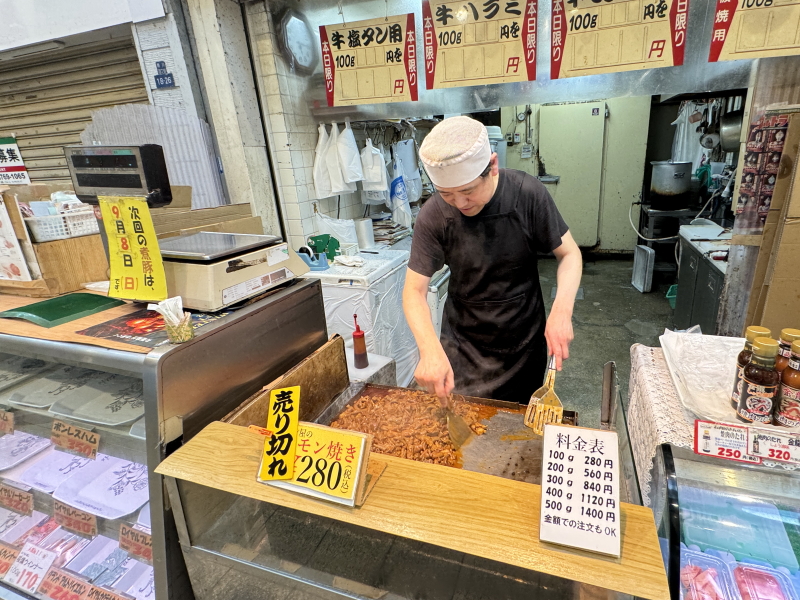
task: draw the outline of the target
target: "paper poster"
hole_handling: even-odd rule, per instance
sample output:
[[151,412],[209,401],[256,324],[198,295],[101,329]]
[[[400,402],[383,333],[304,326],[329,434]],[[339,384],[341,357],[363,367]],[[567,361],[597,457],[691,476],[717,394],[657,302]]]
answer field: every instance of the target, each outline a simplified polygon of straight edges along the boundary
[[31,183],[27,170],[25,166],[18,146],[14,137],[0,137],[0,185],[29,184]]
[[300,385],[286,388],[271,390],[269,406],[266,424],[266,429],[274,433],[265,440],[261,463],[258,476],[259,481],[268,481],[290,479],[294,476],[298,438],[300,391]]
[[714,19],[709,57],[710,62],[741,59],[749,59],[800,54],[800,0],[717,0]]
[[167,298],[166,280],[161,256],[155,231],[147,202],[143,198],[98,196],[99,203],[108,240],[109,259],[111,276],[108,297],[157,302]]
[[0,280],[25,281],[31,281],[30,275],[27,265],[5,204],[0,198]]
[[551,78],[555,79],[596,74],[683,65],[688,21],[689,0],[553,0],[551,22]]
[[321,49],[328,106],[335,106],[408,101],[417,101],[418,94],[415,19],[412,13],[384,18],[320,26]]
[[423,22],[426,82],[429,89],[528,81],[536,79],[537,22],[538,0],[495,0],[467,2],[439,2],[435,0],[423,0]]

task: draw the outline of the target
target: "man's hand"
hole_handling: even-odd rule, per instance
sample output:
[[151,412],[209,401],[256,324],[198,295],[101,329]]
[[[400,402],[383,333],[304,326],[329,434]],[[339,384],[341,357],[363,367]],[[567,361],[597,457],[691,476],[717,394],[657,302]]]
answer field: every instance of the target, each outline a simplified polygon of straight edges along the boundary
[[571,312],[554,308],[551,312],[546,322],[545,335],[548,347],[548,355],[555,355],[556,359],[556,367],[558,371],[562,371],[562,362],[569,357],[569,346],[573,338],[573,330],[571,318]]
[[415,378],[418,384],[431,394],[435,394],[438,398],[443,407],[447,407],[450,395],[454,387],[454,376],[452,368],[446,355],[441,348],[438,352],[434,351],[428,354],[422,354],[418,365],[415,372]]

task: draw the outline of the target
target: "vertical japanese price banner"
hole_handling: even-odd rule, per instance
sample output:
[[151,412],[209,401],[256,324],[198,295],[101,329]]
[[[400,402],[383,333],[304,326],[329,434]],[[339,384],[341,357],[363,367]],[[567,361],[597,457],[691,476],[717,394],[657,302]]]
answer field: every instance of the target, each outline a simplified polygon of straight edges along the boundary
[[375,103],[418,101],[417,60],[416,36],[414,13],[409,13],[392,17],[352,22],[345,24],[320,26],[321,49],[328,106],[340,106]]
[[551,79],[556,79],[587,75],[683,65],[690,0],[552,0],[551,29]]
[[300,405],[300,386],[271,390],[266,427],[272,433],[265,441],[258,477],[259,481],[265,482],[275,480],[290,479],[294,476],[296,454],[298,443],[299,409]]
[[423,23],[426,83],[429,89],[527,81],[536,80],[537,23],[538,0],[495,0],[468,2],[438,2],[434,0],[423,0]]
[[0,184],[30,184],[31,182],[22,158],[15,137],[0,137]]
[[358,504],[365,485],[365,479],[371,444],[371,436],[358,432],[343,430],[304,422],[300,424],[293,477],[287,481],[274,481],[269,483],[275,486],[350,506]]
[[156,302],[167,298],[167,288],[163,264],[150,212],[145,199],[132,197],[114,197],[98,196],[104,226],[108,239],[110,271],[110,280],[109,297]]
[[741,59],[747,59],[800,54],[800,36],[798,32],[798,23],[800,19],[800,0],[717,0],[714,20],[712,26],[712,36],[709,57],[710,62]]

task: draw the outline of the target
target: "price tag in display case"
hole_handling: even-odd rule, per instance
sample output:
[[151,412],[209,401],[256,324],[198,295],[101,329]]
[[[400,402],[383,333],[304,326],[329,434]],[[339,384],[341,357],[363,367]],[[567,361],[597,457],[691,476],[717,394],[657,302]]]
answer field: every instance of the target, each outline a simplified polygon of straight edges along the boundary
[[55,568],[50,568],[47,572],[38,590],[38,594],[44,597],[53,600],[83,600],[92,586],[89,582],[81,578]]
[[26,543],[2,580],[8,583],[31,593],[35,592],[43,580],[45,575],[57,557],[56,553],[38,547],[30,543]]
[[33,494],[10,485],[4,483],[0,485],[0,505],[17,513],[28,516],[32,514],[33,510],[34,502]]
[[299,428],[297,449],[293,478],[288,481],[270,481],[271,485],[351,506],[359,506],[365,495],[366,474],[372,437],[370,435],[303,422]]
[[13,412],[9,410],[0,410],[0,435],[5,434],[14,434],[15,417]]
[[800,434],[786,432],[779,430],[767,430],[755,428],[749,428],[748,445],[749,452],[760,460],[772,460],[789,463],[800,464]]
[[8,571],[11,566],[16,560],[19,554],[20,549],[11,547],[4,544],[0,544],[0,577],[4,576]]
[[544,431],[541,490],[540,540],[619,557],[621,533],[619,498],[619,461],[618,438],[616,432],[547,424]]
[[100,440],[100,435],[91,430],[71,425],[63,421],[57,419],[53,421],[51,432],[51,441],[58,447],[64,450],[84,456],[91,459],[96,459]]
[[120,527],[119,542],[119,547],[133,556],[140,558],[148,563],[152,563],[152,537],[150,533],[134,526],[123,523]]
[[92,585],[85,596],[85,600],[130,600],[130,596],[119,594],[109,589]]
[[761,458],[750,453],[748,449],[748,427],[707,421],[695,420],[694,451],[697,454],[753,464],[761,464]]
[[57,500],[54,500],[54,504],[53,515],[56,523],[65,529],[85,536],[94,537],[98,534],[97,520],[96,516],[68,505]]

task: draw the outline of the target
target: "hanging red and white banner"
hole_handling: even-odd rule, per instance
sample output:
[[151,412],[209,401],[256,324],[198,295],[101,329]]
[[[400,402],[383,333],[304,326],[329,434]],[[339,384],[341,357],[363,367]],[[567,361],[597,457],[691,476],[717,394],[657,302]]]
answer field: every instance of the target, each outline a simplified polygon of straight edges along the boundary
[[494,0],[475,2],[434,2],[423,0],[423,23],[426,83],[428,89],[446,88],[536,80],[537,26],[538,0]]
[[320,26],[321,47],[327,100],[328,106],[339,106],[378,103],[412,101],[418,101],[417,63],[415,21],[413,12],[395,16],[335,25]]
[[690,0],[552,0],[551,25],[551,79],[672,66],[683,65]]
[[800,54],[800,36],[798,36],[798,24],[800,20],[800,0],[717,0],[712,32],[709,61],[713,62],[729,60],[759,58]]

